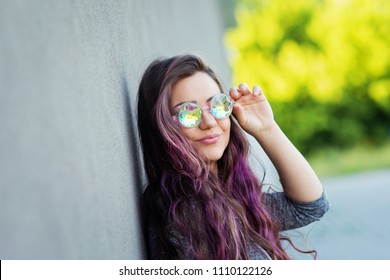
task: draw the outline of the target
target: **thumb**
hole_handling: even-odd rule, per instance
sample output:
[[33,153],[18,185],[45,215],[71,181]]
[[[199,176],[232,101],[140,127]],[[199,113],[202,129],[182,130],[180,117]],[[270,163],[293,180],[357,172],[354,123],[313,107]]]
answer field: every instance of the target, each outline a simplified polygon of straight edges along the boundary
[[244,111],[242,106],[239,104],[235,103],[233,107],[233,113],[240,125],[244,128],[247,124],[248,120],[247,121],[247,117]]

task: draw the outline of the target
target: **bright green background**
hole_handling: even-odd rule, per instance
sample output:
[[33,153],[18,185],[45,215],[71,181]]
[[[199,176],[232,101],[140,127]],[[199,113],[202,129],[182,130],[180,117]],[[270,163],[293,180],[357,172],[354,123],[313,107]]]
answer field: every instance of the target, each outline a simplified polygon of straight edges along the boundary
[[[390,127],[390,1],[386,0],[297,0],[293,1],[277,0],[243,0],[235,2],[235,24],[226,31],[225,42],[227,46],[235,85],[245,81],[250,87],[257,83],[261,86],[271,103],[278,123],[293,142],[306,156],[326,159],[321,151],[345,151],[351,148],[354,153],[359,155],[355,160],[360,161],[371,155],[358,150],[373,151],[374,147],[385,150],[389,141]],[[379,166],[390,166],[390,158],[380,162]]]

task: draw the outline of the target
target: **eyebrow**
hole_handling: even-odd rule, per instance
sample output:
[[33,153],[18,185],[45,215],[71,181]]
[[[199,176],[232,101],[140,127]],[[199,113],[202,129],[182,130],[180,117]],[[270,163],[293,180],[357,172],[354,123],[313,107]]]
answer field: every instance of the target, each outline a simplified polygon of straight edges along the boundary
[[[181,102],[177,104],[173,107],[173,109],[178,107],[185,103],[193,103],[198,104],[198,102],[196,101],[183,101],[185,102]],[[212,96],[205,101],[210,102],[210,100],[216,95],[214,95]]]

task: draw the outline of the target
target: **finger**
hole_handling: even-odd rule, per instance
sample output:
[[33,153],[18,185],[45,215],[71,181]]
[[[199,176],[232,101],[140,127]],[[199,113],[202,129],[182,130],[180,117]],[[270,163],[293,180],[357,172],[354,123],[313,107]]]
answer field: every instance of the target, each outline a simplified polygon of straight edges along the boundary
[[244,83],[241,83],[238,88],[238,92],[239,90],[243,95],[250,94],[251,94],[251,93],[248,86]]
[[235,117],[239,120],[245,116],[244,111],[241,105],[236,103],[236,104],[233,105],[233,113]]
[[258,96],[262,93],[261,88],[257,85],[256,84],[253,88],[253,92],[251,93],[255,96]]
[[232,88],[230,88],[229,92],[229,96],[233,99],[235,100],[239,98],[241,95],[237,90],[238,89]]

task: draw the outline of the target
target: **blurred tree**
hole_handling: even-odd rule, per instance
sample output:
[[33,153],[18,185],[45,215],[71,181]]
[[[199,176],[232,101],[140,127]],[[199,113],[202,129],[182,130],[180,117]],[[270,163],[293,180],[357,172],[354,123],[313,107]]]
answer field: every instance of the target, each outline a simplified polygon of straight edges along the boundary
[[301,0],[292,1],[274,0],[242,0],[236,2],[235,14],[237,25],[227,30],[226,40],[235,83],[245,82],[249,85],[260,84],[274,108],[277,121],[293,141],[305,154],[327,145],[343,147],[363,142],[376,144],[387,140],[390,124],[390,0]]

